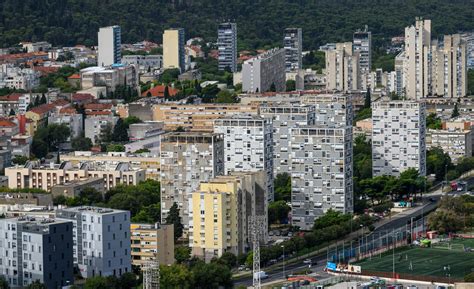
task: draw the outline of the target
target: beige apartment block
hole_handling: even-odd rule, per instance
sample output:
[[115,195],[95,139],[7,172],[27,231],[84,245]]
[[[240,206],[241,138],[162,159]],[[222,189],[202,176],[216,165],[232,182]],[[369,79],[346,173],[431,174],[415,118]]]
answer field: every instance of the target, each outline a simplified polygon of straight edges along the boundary
[[360,79],[359,60],[360,56],[359,52],[353,52],[352,46],[352,42],[346,42],[344,43],[337,43],[335,49],[326,51],[326,64],[327,86],[327,90],[332,90],[346,92],[360,89]]
[[181,73],[185,71],[185,67],[184,34],[184,28],[178,28],[176,29],[169,29],[164,31],[163,36],[163,69],[171,69],[175,68],[180,69]]
[[132,265],[140,266],[142,268],[148,261],[157,261],[159,265],[171,265],[175,263],[174,252],[174,225],[166,225],[157,223],[155,224],[141,224],[133,223],[130,225],[131,241],[131,247]]

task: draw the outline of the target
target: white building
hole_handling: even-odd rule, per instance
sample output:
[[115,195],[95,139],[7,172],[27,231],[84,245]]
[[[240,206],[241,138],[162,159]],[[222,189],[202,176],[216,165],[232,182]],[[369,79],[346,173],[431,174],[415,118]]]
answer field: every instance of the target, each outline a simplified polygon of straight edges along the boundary
[[56,211],[56,218],[60,220],[72,221],[73,225],[73,236],[74,244],[73,248],[74,260],[74,264],[77,265],[80,273],[83,278],[88,278],[96,276],[114,276],[118,277],[127,272],[131,272],[131,253],[130,230],[130,212],[105,208],[93,207],[74,207]]
[[331,49],[326,51],[325,59],[326,63],[326,89],[343,92],[348,92],[357,90],[361,87],[359,63],[360,53],[357,51],[353,51],[353,47],[351,42],[347,42],[345,43],[337,43],[335,49]]
[[292,129],[300,127],[310,126],[315,124],[315,106],[306,105],[274,104],[274,105],[260,106],[260,114],[262,117],[272,119],[273,129],[273,159],[274,177],[281,173],[291,173],[291,133]]
[[109,66],[115,64],[121,63],[121,30],[120,26],[114,25],[116,26],[103,27],[99,29],[98,36],[98,66]]
[[273,129],[271,120],[253,115],[236,115],[217,119],[214,123],[214,133],[224,134],[224,169],[226,176],[232,172],[250,172],[265,171],[267,179],[266,183],[267,187],[269,201],[273,201],[274,195],[273,178]]
[[402,172],[410,168],[416,168],[423,177],[426,173],[426,144],[425,140],[426,130],[425,117],[426,119],[426,107],[425,103],[413,101],[380,101],[372,104],[372,123],[373,127],[372,136],[372,156],[373,176],[388,175],[398,176]]
[[105,87],[108,93],[110,92],[114,92],[117,86],[125,86],[132,87],[132,89],[137,89],[138,85],[138,70],[135,66],[131,65],[114,64],[114,65],[106,67],[91,67],[85,68],[80,71],[81,79],[81,88],[85,90],[96,87]]
[[472,151],[473,141],[472,143],[473,134],[472,129],[448,129],[438,130],[428,129],[426,137],[426,145],[427,149],[438,147],[442,149],[446,153],[449,155],[453,163],[456,164],[461,158],[468,157],[472,157]]
[[136,66],[138,71],[141,73],[154,72],[152,71],[158,70],[162,67],[163,63],[163,56],[161,55],[124,55],[126,56],[122,56],[122,60],[121,63],[125,65],[132,65]]
[[275,91],[285,91],[286,86],[285,63],[285,50],[283,49],[274,48],[251,59],[245,61],[242,66],[242,90],[245,92],[268,92],[274,85]]
[[10,64],[2,64],[0,67],[0,88],[4,88],[28,90],[35,88],[40,84],[39,80],[40,76],[40,72],[34,70],[29,68],[22,68],[14,66]]
[[76,112],[74,108],[69,108],[58,111],[60,112],[54,112],[48,116],[48,124],[52,124],[54,123],[59,124],[63,124],[67,125],[70,129],[71,134],[69,139],[73,139],[82,135],[84,131],[83,118],[82,114]]
[[370,73],[372,64],[372,36],[370,31],[368,31],[367,25],[364,30],[357,30],[353,35],[353,52],[359,52],[359,65],[360,73],[363,74]]
[[303,68],[302,63],[302,28],[286,28],[284,34],[284,38],[283,43],[285,51],[285,62],[286,72],[298,71]]
[[218,29],[218,39],[217,41],[219,54],[218,58],[219,64],[219,70],[225,70],[227,67],[232,72],[237,72],[237,23],[220,23]]
[[36,219],[32,217],[20,217],[0,220],[0,276],[3,276],[9,284],[11,288],[24,288],[33,282],[38,281],[43,284],[49,289],[61,288],[74,283],[73,268],[73,224],[69,221],[49,219]]
[[97,115],[93,116],[87,116],[84,123],[84,130],[86,138],[90,138],[93,144],[99,143],[107,137],[107,134],[111,134],[113,131],[113,129],[119,118],[118,116],[104,115]]

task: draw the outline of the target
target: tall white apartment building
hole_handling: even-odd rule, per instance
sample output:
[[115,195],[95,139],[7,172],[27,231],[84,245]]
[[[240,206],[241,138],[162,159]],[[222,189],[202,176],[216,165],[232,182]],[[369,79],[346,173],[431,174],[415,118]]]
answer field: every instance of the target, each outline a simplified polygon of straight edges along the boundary
[[161,210],[162,220],[165,220],[172,205],[175,203],[179,206],[183,226],[187,229],[189,221],[189,201],[191,194],[197,190],[201,182],[205,182],[219,175],[224,175],[224,143],[223,136],[220,134],[197,132],[174,132],[161,135],[160,146],[160,169],[161,191]]
[[245,92],[267,92],[274,86],[276,91],[285,91],[286,86],[285,63],[285,50],[283,49],[274,48],[244,62],[242,66],[242,90]]
[[363,74],[370,73],[372,64],[372,36],[370,31],[368,31],[368,27],[366,25],[364,30],[357,30],[353,35],[353,52],[359,52],[359,65],[360,73]]
[[171,69],[175,68],[180,69],[180,73],[185,71],[185,51],[184,47],[185,43],[185,33],[183,28],[177,28],[175,29],[169,29],[164,31],[163,38],[163,69]]
[[218,29],[218,37],[217,41],[219,54],[218,59],[219,64],[218,65],[219,70],[225,70],[227,67],[232,72],[237,72],[237,23],[220,23]]
[[425,103],[413,101],[380,101],[372,104],[372,163],[374,176],[388,175],[399,176],[401,172],[411,168],[416,168],[423,177],[426,173],[426,144],[425,140],[426,130],[425,117],[426,119],[426,107]]
[[309,127],[292,129],[291,136],[291,170],[292,194],[291,198],[292,208],[292,225],[297,226],[304,230],[311,230],[315,220],[323,215],[330,209],[348,213],[353,212],[353,182],[352,155],[353,151],[352,144],[352,128],[348,126],[343,126],[339,128],[330,128],[322,126],[307,126]]
[[30,217],[0,219],[0,276],[4,276],[11,288],[23,288],[36,281],[43,283],[48,289],[54,289],[73,284],[74,280],[73,271],[74,267],[73,260],[73,236],[72,231],[73,223],[66,221],[47,219],[37,219]]
[[285,62],[286,72],[292,72],[297,71],[303,68],[302,63],[302,28],[286,28],[284,33],[284,37],[283,44],[285,51]]
[[442,96],[446,98],[458,98],[465,97],[467,93],[467,48],[466,43],[458,33],[453,35],[444,35],[444,41],[440,44],[436,41],[432,41],[432,52],[431,57],[432,65],[431,70],[432,78],[431,76],[432,95],[437,96]]
[[115,26],[104,27],[100,28],[98,34],[98,66],[109,66],[115,64],[121,63],[121,30],[120,26],[114,25]]
[[351,42],[347,42],[343,43],[337,43],[335,49],[326,50],[326,86],[328,90],[332,90],[344,92],[347,92],[360,89],[361,86],[359,65],[360,51],[353,51],[353,46]]
[[130,212],[105,208],[83,206],[57,210],[56,213],[56,218],[60,220],[72,221],[73,225],[73,245],[74,262],[78,267],[80,273],[83,278],[88,278],[96,276],[114,276],[118,277],[127,272],[131,272]]
[[262,170],[266,172],[267,182],[268,199],[272,202],[274,195],[273,178],[273,129],[271,120],[253,115],[235,115],[233,116],[225,117],[215,120],[214,125],[214,132],[224,135],[224,169],[226,176],[232,172],[254,172]]
[[431,20],[424,20],[417,17],[416,24],[405,28],[405,51],[404,55],[405,59],[404,68],[404,80],[407,99],[418,100],[431,94],[430,88],[431,78],[430,67],[431,63],[430,59],[431,45]]
[[281,173],[291,173],[291,132],[293,128],[315,125],[315,106],[306,105],[274,104],[276,105],[268,105],[260,107],[260,114],[262,117],[272,119],[273,129],[273,172],[275,176]]

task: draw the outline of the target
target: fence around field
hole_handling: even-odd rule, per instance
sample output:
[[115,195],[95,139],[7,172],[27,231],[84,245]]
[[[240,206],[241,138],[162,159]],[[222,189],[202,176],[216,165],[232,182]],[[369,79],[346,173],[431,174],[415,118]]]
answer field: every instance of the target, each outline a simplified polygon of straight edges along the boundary
[[376,276],[386,278],[399,279],[412,280],[430,282],[442,283],[446,283],[450,284],[453,282],[458,281],[462,281],[463,279],[459,279],[452,277],[431,276],[417,275],[405,273],[395,273],[395,276],[393,276],[393,272],[369,271],[371,270],[362,270],[362,271],[361,275],[372,276]]

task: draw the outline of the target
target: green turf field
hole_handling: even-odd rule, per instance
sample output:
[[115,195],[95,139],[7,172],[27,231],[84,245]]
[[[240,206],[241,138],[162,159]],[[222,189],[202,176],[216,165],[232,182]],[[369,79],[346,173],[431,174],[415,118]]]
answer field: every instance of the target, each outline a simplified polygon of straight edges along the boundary
[[[474,252],[464,252],[460,250],[452,250],[432,248],[417,248],[400,248],[395,251],[395,271],[399,273],[404,273],[416,275],[447,277],[446,273],[450,272],[451,277],[455,279],[461,279],[467,274],[474,270]],[[378,256],[371,259],[366,259],[354,264],[361,266],[362,270],[378,271],[387,272],[392,272],[392,268],[393,256],[391,251],[384,254],[380,257]],[[442,268],[449,265],[450,271],[446,271]]]

